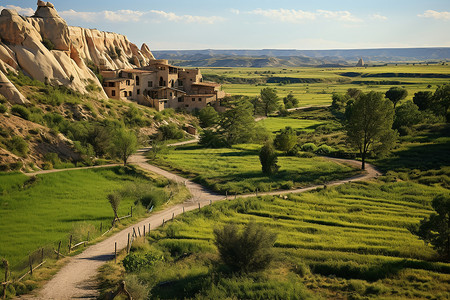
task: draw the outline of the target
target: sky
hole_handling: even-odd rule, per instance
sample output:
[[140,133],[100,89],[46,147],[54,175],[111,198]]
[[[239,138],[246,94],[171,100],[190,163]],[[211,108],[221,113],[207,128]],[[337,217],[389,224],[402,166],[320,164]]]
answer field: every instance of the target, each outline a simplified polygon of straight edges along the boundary
[[[450,0],[290,0],[119,0],[52,0],[60,16],[64,18],[69,25],[114,32],[126,35],[130,41],[140,46],[144,42],[153,50],[226,49],[298,49],[303,50],[336,49],[396,48],[415,47],[450,47]],[[0,0],[0,9],[13,8],[23,15],[32,15],[36,7],[36,0]]]

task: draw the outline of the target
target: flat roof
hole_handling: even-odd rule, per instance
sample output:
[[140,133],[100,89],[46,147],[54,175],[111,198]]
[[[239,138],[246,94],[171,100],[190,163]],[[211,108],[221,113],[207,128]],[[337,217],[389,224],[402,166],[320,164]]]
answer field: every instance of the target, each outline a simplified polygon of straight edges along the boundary
[[206,86],[215,87],[220,86],[220,84],[213,82],[201,82],[199,83],[193,83],[190,85],[197,85]]

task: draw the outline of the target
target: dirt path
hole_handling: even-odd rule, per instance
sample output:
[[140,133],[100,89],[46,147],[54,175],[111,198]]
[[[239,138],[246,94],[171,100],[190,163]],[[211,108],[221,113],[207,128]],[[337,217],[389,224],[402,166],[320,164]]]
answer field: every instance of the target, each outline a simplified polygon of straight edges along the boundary
[[[96,279],[97,269],[107,261],[113,259],[115,241],[119,250],[126,248],[128,233],[132,233],[133,228],[141,228],[141,233],[145,225],[147,230],[150,223],[152,229],[159,227],[164,220],[168,220],[186,211],[198,209],[198,205],[203,206],[207,205],[211,202],[225,200],[224,196],[209,191],[200,185],[175,174],[163,170],[146,162],[145,153],[145,148],[130,158],[130,163],[134,164],[142,168],[164,176],[172,180],[180,182],[184,182],[193,195],[191,199],[182,204],[179,204],[156,213],[138,223],[131,226],[117,233],[103,241],[89,247],[82,253],[69,259],[70,261],[40,290],[33,296],[28,295],[22,299],[95,299],[98,295],[96,288]],[[378,173],[372,165],[366,164],[366,173],[348,179],[335,181],[326,184],[328,186],[338,185],[351,181],[366,180],[378,176]],[[324,186],[323,185],[298,189],[260,193],[257,195],[278,195],[290,193],[300,193]],[[360,162],[351,160],[328,158],[331,161],[359,166]],[[250,197],[256,194],[239,195],[239,197]],[[193,141],[188,141],[177,144],[186,144]]]

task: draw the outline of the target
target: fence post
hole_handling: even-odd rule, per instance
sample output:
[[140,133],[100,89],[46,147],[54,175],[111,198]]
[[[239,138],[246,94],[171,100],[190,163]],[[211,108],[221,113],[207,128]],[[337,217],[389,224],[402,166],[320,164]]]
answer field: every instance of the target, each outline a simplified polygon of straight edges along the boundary
[[150,226],[150,222],[148,225],[148,233],[150,234],[151,227]]
[[137,228],[139,236],[141,236],[140,229],[138,226]]
[[164,227],[165,221],[163,218],[162,223],[162,227]]
[[31,255],[30,257],[29,255],[29,260],[30,274],[31,276],[33,274],[32,261]]
[[133,238],[135,235],[137,238],[137,236],[134,226],[133,228],[133,236],[132,234]]
[[198,208],[200,212],[201,207],[200,206],[200,202],[198,202]]
[[58,251],[57,255],[57,259],[59,259],[60,253],[61,241],[59,241],[58,245],[58,249],[57,253]]
[[172,213],[172,222],[174,219],[174,213]]
[[146,234],[145,229],[145,223],[143,226],[143,236],[145,237]]
[[115,263],[117,263],[117,242],[115,242]]
[[130,214],[132,218],[133,216],[133,207],[131,205],[131,214]]
[[8,281],[8,277],[9,265],[7,260],[3,260],[3,265],[5,269],[5,283],[3,290],[3,297],[1,298],[6,299],[6,294],[7,286],[8,284],[6,282]]
[[72,235],[70,235],[69,244],[69,254],[71,251],[72,239]]
[[42,248],[41,251],[41,262],[43,262],[44,258],[44,248]]
[[127,246],[127,255],[129,253],[130,243],[130,233],[128,233]]

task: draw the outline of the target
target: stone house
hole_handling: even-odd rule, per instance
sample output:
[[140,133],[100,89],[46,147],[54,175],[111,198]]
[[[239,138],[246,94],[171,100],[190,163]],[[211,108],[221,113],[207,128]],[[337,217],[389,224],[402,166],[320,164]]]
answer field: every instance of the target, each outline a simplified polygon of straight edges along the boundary
[[201,109],[209,105],[216,106],[220,105],[220,100],[227,96],[221,89],[221,85],[211,82],[204,82],[201,73],[199,69],[186,69],[169,65],[167,60],[155,60],[150,61],[149,65],[138,69],[107,70],[100,72],[104,78],[103,87],[108,97],[116,99],[127,99],[148,106],[153,107],[158,111],[168,108],[181,109],[192,111],[197,109]]

